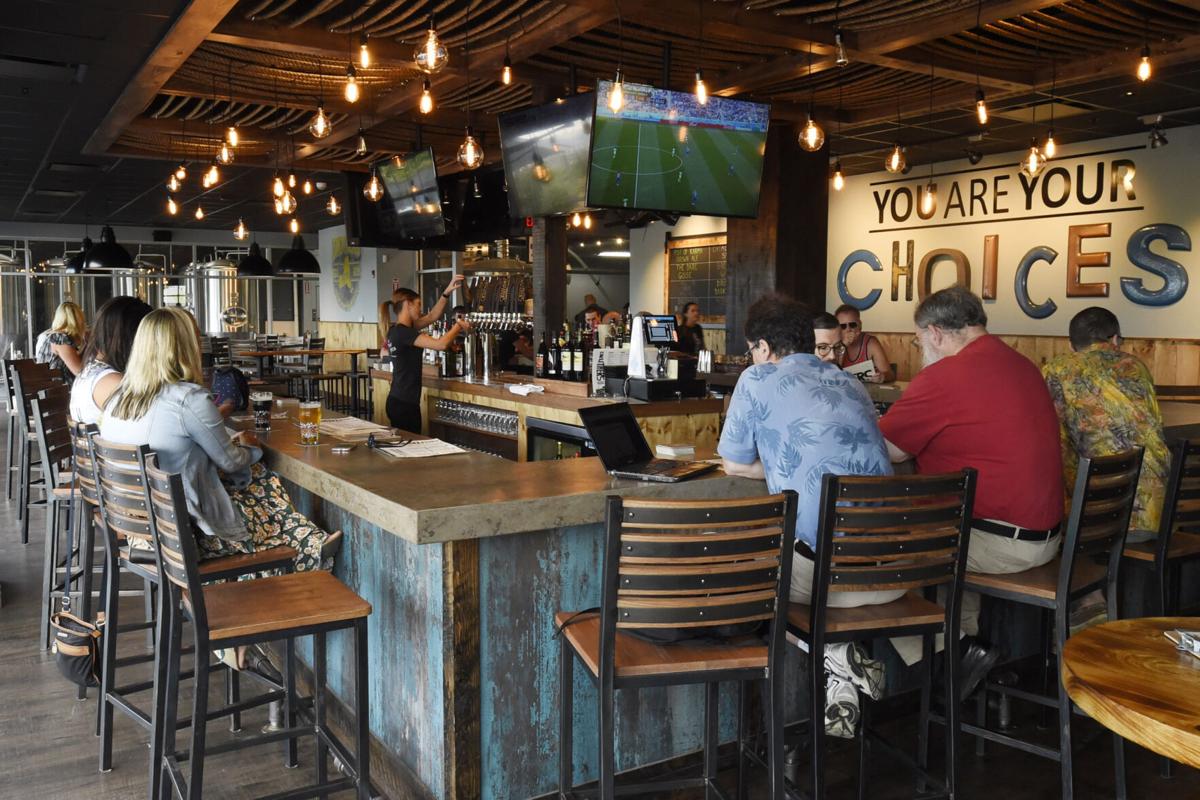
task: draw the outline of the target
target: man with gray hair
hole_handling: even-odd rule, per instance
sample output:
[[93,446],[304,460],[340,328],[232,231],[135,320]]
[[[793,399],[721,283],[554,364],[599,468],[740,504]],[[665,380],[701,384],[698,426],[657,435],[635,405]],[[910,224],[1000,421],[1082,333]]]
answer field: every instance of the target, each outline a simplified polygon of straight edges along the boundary
[[[915,310],[916,340],[923,354],[924,367],[879,422],[893,462],[915,459],[917,473],[944,473],[974,466],[979,472],[967,566],[972,573],[1017,573],[1049,562],[1058,554],[1064,503],[1058,421],[1055,407],[1037,366],[986,330],[987,317],[980,299],[965,287],[955,286],[930,294]],[[981,641],[973,641],[964,651],[963,696],[968,695],[998,659],[999,653]],[[977,635],[980,597],[967,591],[963,597],[962,629],[968,635]],[[919,636],[893,641],[904,660],[911,665],[921,658]]]

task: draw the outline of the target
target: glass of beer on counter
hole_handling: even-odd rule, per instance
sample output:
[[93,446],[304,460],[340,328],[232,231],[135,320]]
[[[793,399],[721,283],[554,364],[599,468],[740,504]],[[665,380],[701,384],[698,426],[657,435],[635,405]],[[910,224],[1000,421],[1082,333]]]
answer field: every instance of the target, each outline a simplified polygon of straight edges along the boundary
[[300,428],[300,444],[305,445],[317,445],[319,441],[319,429],[322,415],[320,402],[313,400],[304,400],[299,403],[298,421]]
[[269,432],[271,428],[271,418],[273,402],[273,393],[264,391],[251,392],[250,398],[253,411],[256,432]]

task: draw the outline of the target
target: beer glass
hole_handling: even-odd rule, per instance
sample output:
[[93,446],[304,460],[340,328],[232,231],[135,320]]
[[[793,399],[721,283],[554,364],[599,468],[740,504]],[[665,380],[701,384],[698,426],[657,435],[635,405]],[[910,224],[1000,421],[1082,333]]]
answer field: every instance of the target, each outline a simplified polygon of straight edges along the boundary
[[319,441],[319,428],[321,420],[321,405],[319,401],[306,400],[299,403],[298,419],[300,430],[300,444],[305,445],[317,445]]
[[250,394],[250,398],[253,411],[256,432],[269,432],[271,428],[271,417],[273,401],[273,393],[264,391],[257,391]]

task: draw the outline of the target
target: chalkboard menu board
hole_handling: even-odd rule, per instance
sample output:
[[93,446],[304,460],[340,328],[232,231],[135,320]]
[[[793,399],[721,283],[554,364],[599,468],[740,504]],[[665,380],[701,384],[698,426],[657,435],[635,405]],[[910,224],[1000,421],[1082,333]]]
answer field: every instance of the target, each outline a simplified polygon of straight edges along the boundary
[[666,305],[670,312],[677,313],[684,302],[693,301],[699,304],[702,322],[724,324],[726,315],[727,269],[726,238],[724,234],[668,238],[666,245]]

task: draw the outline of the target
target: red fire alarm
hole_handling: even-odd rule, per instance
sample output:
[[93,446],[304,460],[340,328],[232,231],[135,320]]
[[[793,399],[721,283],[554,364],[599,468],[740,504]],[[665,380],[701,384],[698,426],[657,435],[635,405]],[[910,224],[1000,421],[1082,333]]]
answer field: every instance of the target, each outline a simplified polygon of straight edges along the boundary
[[532,229],[534,226],[534,218],[530,216],[526,216],[524,221],[526,229]]

